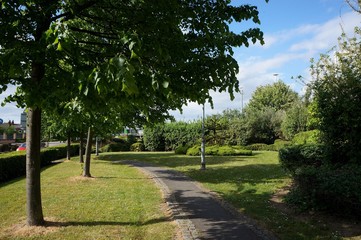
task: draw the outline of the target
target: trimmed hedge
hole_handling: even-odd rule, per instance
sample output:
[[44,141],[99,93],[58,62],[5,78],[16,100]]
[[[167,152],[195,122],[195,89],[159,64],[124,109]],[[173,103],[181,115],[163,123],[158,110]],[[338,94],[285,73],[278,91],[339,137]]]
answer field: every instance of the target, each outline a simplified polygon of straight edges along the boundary
[[183,155],[187,154],[187,150],[189,149],[189,146],[180,146],[175,149],[175,154],[178,154]]
[[127,142],[124,141],[120,142],[113,142],[104,146],[100,149],[102,153],[103,152],[115,152],[126,151],[130,151],[130,147],[131,145]]
[[279,155],[281,166],[290,172],[292,176],[294,184],[292,189],[286,200],[290,203],[296,204],[300,209],[305,210],[314,208],[317,209],[328,210],[342,214],[349,214],[361,216],[361,166],[354,164],[342,165],[333,165],[327,160],[326,153],[326,146],[318,144],[307,144],[305,145],[296,145],[284,148],[280,150]]
[[136,152],[140,152],[145,151],[145,147],[143,143],[141,142],[135,142],[137,143],[133,143],[130,147],[130,151]]
[[[25,175],[26,171],[26,154],[25,150],[20,152],[15,152],[5,153],[0,155],[0,182],[3,182]],[[52,161],[61,159],[67,157],[67,148],[66,144],[61,146],[56,146],[42,149],[40,154],[41,164],[42,168],[44,166],[50,165]],[[79,144],[72,144],[70,150],[70,155],[73,156],[77,155],[79,152]]]
[[[239,147],[231,146],[219,146],[215,145],[213,146],[206,146],[205,150],[205,154],[207,155],[222,156],[237,156],[241,155],[246,156],[251,156],[253,151],[249,150],[243,149]],[[199,156],[200,155],[201,147],[198,145],[192,147],[187,150],[187,155],[195,156]]]
[[276,146],[272,144],[270,145],[262,143],[257,143],[253,144],[245,146],[245,147],[247,150],[260,151],[278,151],[277,147]]
[[279,159],[282,167],[287,170],[294,174],[298,168],[306,166],[313,166],[317,167],[322,165],[325,160],[325,147],[320,144],[307,144],[305,145],[296,145],[290,146],[280,149],[279,154]]

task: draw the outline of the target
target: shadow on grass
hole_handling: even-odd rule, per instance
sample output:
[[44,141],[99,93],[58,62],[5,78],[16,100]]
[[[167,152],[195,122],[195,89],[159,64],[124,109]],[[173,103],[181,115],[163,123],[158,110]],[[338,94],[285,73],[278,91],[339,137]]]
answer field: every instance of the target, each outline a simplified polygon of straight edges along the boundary
[[[25,174],[27,173],[24,173],[24,175],[11,179],[8,180],[4,182],[0,182],[0,188],[4,187],[25,179],[26,178]],[[48,169],[49,168],[50,168],[57,165],[58,164],[62,162],[53,162],[48,165],[41,167],[41,172],[42,172]]]
[[142,226],[155,224],[165,222],[169,222],[173,220],[169,217],[162,217],[160,218],[153,219],[143,222],[128,222],[108,221],[93,221],[81,222],[71,221],[65,222],[51,221],[47,221],[46,220],[45,225],[50,227],[61,227],[82,226],[90,226],[88,227],[95,226]]
[[[177,155],[172,152],[158,152],[160,153],[148,152],[135,153],[129,152],[123,152],[119,153],[105,153],[100,155],[95,159],[102,161],[111,161],[109,162],[130,160],[150,163],[162,166],[174,168],[175,167],[195,167],[197,168],[200,164],[200,156],[195,156]],[[256,156],[206,156],[207,165],[212,165],[225,164],[229,162],[239,161],[243,161],[254,158]]]

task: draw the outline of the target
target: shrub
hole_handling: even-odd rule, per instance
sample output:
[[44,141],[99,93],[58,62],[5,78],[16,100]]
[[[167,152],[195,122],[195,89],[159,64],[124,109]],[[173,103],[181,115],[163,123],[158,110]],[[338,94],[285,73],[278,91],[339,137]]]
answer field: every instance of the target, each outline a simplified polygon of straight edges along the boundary
[[319,142],[319,138],[320,132],[317,130],[310,130],[312,131],[301,132],[296,134],[292,140],[292,144],[298,144],[296,145],[305,144],[316,144]]
[[298,168],[305,166],[312,166],[317,167],[321,166],[325,159],[325,146],[318,144],[308,144],[304,145],[297,145],[289,146],[279,150],[279,156],[280,162],[282,167],[287,170],[294,174]]
[[218,145],[214,145],[212,146],[206,146],[205,149],[205,155],[218,155],[219,146]]
[[189,146],[185,145],[187,146],[181,146],[176,148],[175,150],[175,154],[183,154],[183,155],[187,154],[187,150],[189,149]]
[[322,165],[321,167],[307,166],[299,167],[294,176],[295,185],[286,199],[287,202],[296,204],[303,210],[314,208],[318,209],[327,210],[343,214],[361,216],[361,167],[357,165],[348,165],[336,169],[328,165]]
[[274,145],[270,145],[262,143],[254,143],[256,144],[252,144],[244,147],[248,150],[259,151],[277,151],[277,149]]
[[[5,153],[0,155],[0,182],[4,182],[12,179],[18,177],[25,175],[26,171],[26,154],[25,150],[20,152],[15,152]],[[66,144],[61,146],[57,146],[46,148],[41,150],[40,156],[41,162],[41,166],[45,166],[51,164],[52,161],[67,157],[67,148]],[[79,153],[79,144],[72,144],[70,151],[71,157]]]
[[280,139],[276,139],[273,145],[274,149],[276,149],[278,151],[283,148],[290,145],[292,143],[289,141],[282,140]]
[[130,151],[139,152],[141,152],[145,150],[145,148],[144,144],[140,142],[135,142],[137,143],[133,143],[130,147]]
[[[214,145],[212,146],[206,146],[205,153],[206,155],[221,156],[236,156],[241,155],[248,156],[252,155],[252,151],[251,150],[241,149],[240,147],[228,146],[222,146]],[[196,156],[200,155],[200,153],[201,149],[199,145],[197,145],[190,148],[188,149],[187,154],[187,155]]]
[[0,144],[0,152],[5,152],[10,151],[11,147],[9,144]]
[[114,142],[106,145],[101,148],[101,152],[112,152],[129,151],[130,149],[130,144],[124,141],[120,141],[118,142]]
[[201,147],[198,145],[196,145],[188,149],[186,154],[192,156],[199,156],[201,152]]

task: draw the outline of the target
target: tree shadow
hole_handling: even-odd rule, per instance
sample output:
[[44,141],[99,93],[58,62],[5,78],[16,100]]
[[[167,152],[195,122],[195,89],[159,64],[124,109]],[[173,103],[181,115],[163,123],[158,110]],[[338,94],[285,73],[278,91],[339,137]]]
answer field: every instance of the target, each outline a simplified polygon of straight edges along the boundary
[[88,227],[95,226],[142,226],[155,224],[165,222],[169,222],[173,220],[169,217],[159,217],[161,218],[152,219],[142,222],[129,222],[109,221],[88,221],[84,222],[70,221],[64,221],[66,222],[58,221],[45,221],[45,226],[54,227],[61,227],[82,226]]

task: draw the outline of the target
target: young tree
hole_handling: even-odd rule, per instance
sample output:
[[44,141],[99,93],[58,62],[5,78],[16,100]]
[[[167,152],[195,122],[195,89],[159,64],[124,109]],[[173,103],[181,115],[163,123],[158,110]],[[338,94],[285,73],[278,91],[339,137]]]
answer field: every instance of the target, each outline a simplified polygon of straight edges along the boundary
[[1,44],[0,53],[0,84],[3,91],[9,83],[19,85],[16,95],[9,99],[28,109],[27,146],[27,225],[42,225],[44,222],[41,203],[40,178],[40,126],[42,109],[49,109],[53,106],[77,96],[82,102],[91,91],[96,91],[107,97],[111,95],[138,109],[147,119],[160,119],[166,117],[168,109],[179,109],[189,100],[204,103],[207,99],[211,101],[209,90],[227,90],[233,98],[233,91],[239,89],[237,78],[238,66],[233,56],[232,47],[248,46],[250,42],[263,41],[262,32],[257,28],[251,28],[239,33],[230,32],[228,23],[249,20],[260,24],[257,8],[250,5],[232,6],[228,0],[208,1],[189,0],[173,1],[164,0],[156,1],[117,1],[113,0],[63,1],[12,1],[6,0],[1,2],[0,19]]
[[354,37],[350,38],[343,34],[339,39],[339,44],[333,55],[322,55],[318,61],[311,66],[312,74],[314,80],[313,85],[316,116],[318,117],[318,126],[321,131],[322,140],[327,147],[331,162],[344,165],[350,162],[360,163],[361,155],[361,142],[360,138],[361,124],[361,74],[360,49],[361,30],[356,28]]
[[247,107],[248,109],[257,110],[263,110],[269,108],[273,109],[276,111],[282,110],[286,110],[292,106],[295,102],[299,100],[298,94],[294,91],[290,89],[290,87],[280,80],[279,81],[274,83],[275,84],[270,84],[263,86],[258,87],[253,94]]

